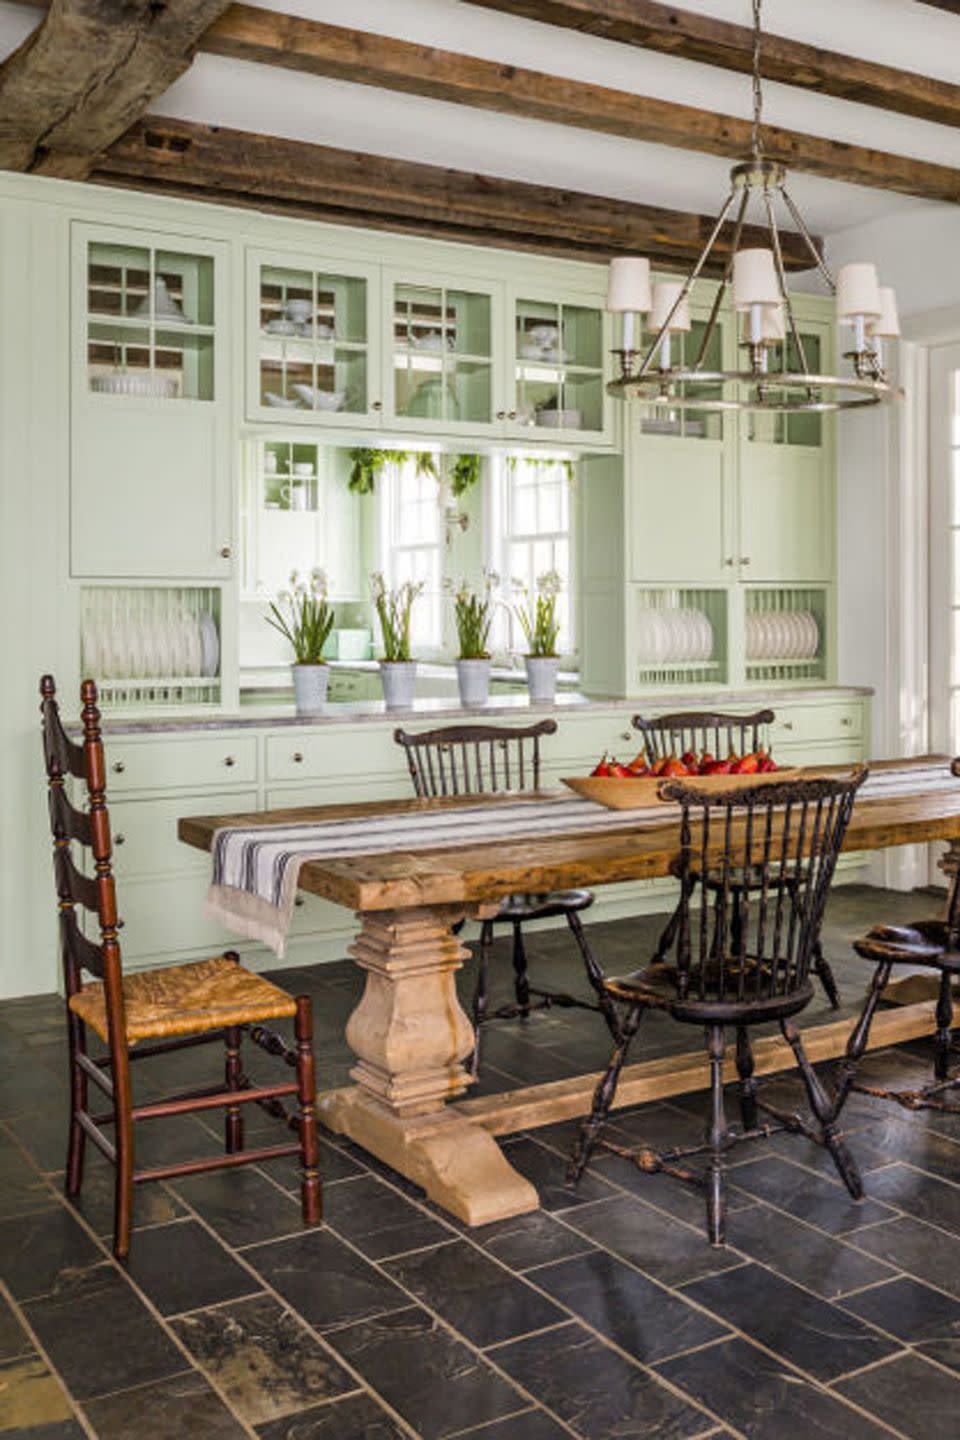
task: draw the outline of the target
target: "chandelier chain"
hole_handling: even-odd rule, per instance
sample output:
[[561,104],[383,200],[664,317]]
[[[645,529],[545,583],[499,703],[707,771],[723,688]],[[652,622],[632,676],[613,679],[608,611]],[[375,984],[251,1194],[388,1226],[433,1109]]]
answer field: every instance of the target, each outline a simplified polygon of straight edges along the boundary
[[752,158],[759,160],[764,152],[761,133],[762,107],[762,90],[760,69],[761,45],[762,0],[752,0],[753,16],[752,79],[753,99],[752,138]]

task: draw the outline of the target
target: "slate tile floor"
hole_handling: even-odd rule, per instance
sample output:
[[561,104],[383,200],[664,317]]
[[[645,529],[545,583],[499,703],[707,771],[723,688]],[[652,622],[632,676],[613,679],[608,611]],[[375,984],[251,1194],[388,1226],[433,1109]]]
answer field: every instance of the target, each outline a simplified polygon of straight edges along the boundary
[[[469,1231],[424,1201],[415,1187],[333,1136],[323,1141],[326,1228],[301,1231],[293,1164],[196,1177],[139,1191],[132,1265],[124,1270],[110,1258],[111,1172],[92,1154],[81,1204],[69,1207],[61,1194],[66,1091],[60,1003],[45,997],[0,1005],[0,1437],[229,1440],[241,1435],[266,1440],[563,1440],[688,1440],[710,1436],[772,1440],[957,1436],[960,1410],[960,1117],[910,1114],[858,1096],[846,1115],[851,1144],[867,1177],[868,1200],[853,1205],[820,1149],[778,1136],[735,1156],[726,1250],[706,1245],[700,1197],[665,1177],[643,1177],[619,1157],[601,1155],[575,1193],[562,1180],[573,1123],[503,1138],[513,1163],[533,1180],[544,1202],[540,1212]],[[601,1067],[608,1051],[605,1030],[591,1013],[555,1010],[486,1032],[483,1087],[487,1092]],[[825,940],[851,1006],[865,977],[848,941],[878,915],[893,921],[936,909],[936,901],[847,887],[833,897]],[[350,1060],[341,1035],[361,980],[346,963],[287,973],[286,984],[316,997],[323,1084],[343,1083]],[[679,1145],[700,1138],[704,1097],[689,1096],[616,1114],[621,1135]],[[648,951],[661,922],[652,918],[594,927],[596,951],[611,970],[629,968]],[[217,1128],[180,1120],[146,1133],[156,1159],[217,1147]],[[563,989],[581,980],[565,933],[532,935],[531,955]],[[919,1044],[869,1057],[869,1074],[909,1085],[926,1073],[928,1050]],[[654,1019],[639,1056],[689,1048],[698,1037]],[[151,1070],[159,1087],[209,1072],[210,1055],[194,1054]],[[273,1125],[259,1114],[248,1118],[250,1136]],[[793,1080],[772,1084],[792,1096]]]

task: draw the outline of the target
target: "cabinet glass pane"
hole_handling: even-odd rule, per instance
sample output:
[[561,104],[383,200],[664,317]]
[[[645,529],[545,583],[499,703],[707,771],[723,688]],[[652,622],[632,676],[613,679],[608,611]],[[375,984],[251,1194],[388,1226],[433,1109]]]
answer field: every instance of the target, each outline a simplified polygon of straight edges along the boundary
[[263,266],[260,273],[259,314],[259,376],[260,404],[267,408],[331,412],[365,413],[368,408],[368,354],[367,283],[364,278],[291,268]]
[[[822,440],[822,416],[816,413],[765,413],[750,412],[746,420],[748,440],[790,445],[819,446]],[[810,373],[820,373],[822,369],[822,348],[820,335],[800,330],[800,336],[803,348],[803,360],[793,336],[788,336],[786,343],[773,345],[768,348],[769,370],[773,379],[768,391],[772,398],[786,397],[805,398],[806,392],[775,385],[776,373],[798,370],[805,367]]]
[[601,431],[603,427],[603,317],[600,308],[522,299],[516,305],[516,325],[515,384],[518,422],[526,425],[556,429]]
[[436,420],[488,423],[492,420],[492,321],[490,296],[446,288],[399,284],[394,287],[393,311],[394,365],[394,401],[396,415]]
[[[644,407],[641,428],[643,433],[680,436],[685,438],[721,440],[723,432],[722,412],[692,408],[662,408]],[[706,321],[693,319],[690,331],[671,335],[671,366],[693,367],[699,360],[706,330]],[[717,371],[722,369],[723,327],[719,324],[714,327],[704,352],[701,364],[704,370]],[[722,386],[713,382],[686,382],[677,386],[677,395],[692,399],[716,399],[722,396]]]
[[[263,444],[260,454],[263,507],[268,510],[298,511],[316,511],[318,507],[318,446],[304,442],[272,441]],[[296,568],[291,560],[286,569]]]
[[214,263],[211,257],[151,248],[94,242],[89,245],[87,263],[87,363],[89,388],[100,393],[148,398],[210,400],[214,395]]

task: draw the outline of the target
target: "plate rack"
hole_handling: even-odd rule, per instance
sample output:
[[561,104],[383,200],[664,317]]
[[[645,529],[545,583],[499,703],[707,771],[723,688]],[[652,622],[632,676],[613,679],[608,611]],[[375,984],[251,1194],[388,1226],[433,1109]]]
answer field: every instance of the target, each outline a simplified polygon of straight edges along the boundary
[[105,710],[215,706],[221,699],[220,650],[220,590],[212,586],[91,586],[82,588],[80,603],[80,648],[82,676],[94,678]]

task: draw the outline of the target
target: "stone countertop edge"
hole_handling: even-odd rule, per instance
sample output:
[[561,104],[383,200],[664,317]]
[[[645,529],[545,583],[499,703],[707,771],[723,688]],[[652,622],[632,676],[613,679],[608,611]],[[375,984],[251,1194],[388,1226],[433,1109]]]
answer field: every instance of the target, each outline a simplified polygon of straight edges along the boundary
[[[605,711],[641,711],[645,706],[659,710],[678,708],[703,709],[714,706],[722,711],[728,705],[755,704],[757,708],[788,702],[852,699],[874,695],[873,688],[858,686],[807,687],[759,691],[754,690],[688,693],[660,693],[646,697],[598,699],[579,694],[559,695],[552,704],[531,704],[526,695],[502,696],[482,707],[467,709],[455,698],[422,699],[409,708],[388,710],[382,701],[356,702],[330,702],[324,711],[314,715],[298,715],[291,706],[244,706],[243,711],[157,716],[104,718],[103,730],[106,735],[168,734],[245,729],[314,728],[330,725],[420,721],[432,718],[452,720],[462,718],[481,723],[484,719],[527,715],[578,714]],[[77,734],[79,726],[71,723],[66,729]]]

